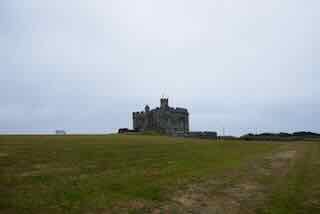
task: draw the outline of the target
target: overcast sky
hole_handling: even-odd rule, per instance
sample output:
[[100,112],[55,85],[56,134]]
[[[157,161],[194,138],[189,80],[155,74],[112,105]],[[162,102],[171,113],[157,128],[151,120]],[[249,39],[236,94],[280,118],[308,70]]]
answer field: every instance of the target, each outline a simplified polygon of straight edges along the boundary
[[168,96],[170,105],[189,108],[191,130],[215,130],[220,132],[224,126],[227,134],[239,135],[250,132],[271,132],[305,130],[320,132],[320,12],[320,0],[313,0],[133,0],[0,0],[0,133],[50,133],[57,129],[64,129],[70,132],[92,133],[113,131],[120,127],[132,126],[131,112],[143,110],[145,104],[156,107],[162,94]]

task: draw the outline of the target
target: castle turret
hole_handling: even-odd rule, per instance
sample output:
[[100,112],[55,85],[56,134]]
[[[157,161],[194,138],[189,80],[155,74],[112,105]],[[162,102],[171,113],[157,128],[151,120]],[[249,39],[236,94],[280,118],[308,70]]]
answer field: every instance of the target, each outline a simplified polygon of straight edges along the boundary
[[149,112],[150,110],[150,109],[149,105],[146,105],[145,108],[145,112]]
[[160,108],[165,109],[169,107],[168,102],[168,98],[161,98],[160,101]]

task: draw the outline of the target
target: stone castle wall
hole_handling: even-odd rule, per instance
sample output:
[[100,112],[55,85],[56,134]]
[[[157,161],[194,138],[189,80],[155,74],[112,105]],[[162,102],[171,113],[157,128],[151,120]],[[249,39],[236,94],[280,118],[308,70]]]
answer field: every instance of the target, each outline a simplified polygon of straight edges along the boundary
[[164,133],[169,134],[185,134],[189,132],[189,114],[187,109],[181,108],[175,108],[169,107],[168,103],[168,99],[161,99],[160,107],[150,110],[149,106],[145,106],[145,111],[139,112],[133,112],[133,129],[140,131],[155,131]]

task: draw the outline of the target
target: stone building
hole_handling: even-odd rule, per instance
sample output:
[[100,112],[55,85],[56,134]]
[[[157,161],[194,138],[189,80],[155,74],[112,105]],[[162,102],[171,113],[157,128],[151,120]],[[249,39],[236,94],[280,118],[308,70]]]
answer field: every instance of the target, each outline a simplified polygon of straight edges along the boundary
[[155,131],[167,134],[187,134],[189,131],[189,114],[187,109],[183,108],[175,108],[169,107],[168,98],[161,98],[160,103],[160,107],[151,110],[147,104],[145,107],[145,111],[139,112],[133,112],[133,128],[138,131]]

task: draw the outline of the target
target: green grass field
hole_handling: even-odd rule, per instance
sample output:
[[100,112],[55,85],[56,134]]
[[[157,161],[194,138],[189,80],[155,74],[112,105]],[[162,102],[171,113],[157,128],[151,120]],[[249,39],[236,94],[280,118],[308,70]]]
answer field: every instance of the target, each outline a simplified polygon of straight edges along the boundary
[[175,138],[158,136],[109,135],[103,136],[0,136],[0,213],[184,213],[190,210],[195,213],[273,213],[320,213],[320,143],[263,143],[232,141],[217,141]]

